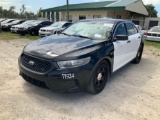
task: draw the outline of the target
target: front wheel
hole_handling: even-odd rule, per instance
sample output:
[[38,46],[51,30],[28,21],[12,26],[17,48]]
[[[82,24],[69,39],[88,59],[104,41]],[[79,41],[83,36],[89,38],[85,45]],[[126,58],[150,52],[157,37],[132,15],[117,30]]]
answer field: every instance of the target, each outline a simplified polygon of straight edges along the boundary
[[139,64],[141,60],[144,46],[142,43],[139,48],[138,52],[135,59],[132,61],[132,63],[137,64]]
[[105,61],[101,61],[97,66],[95,69],[91,78],[90,84],[87,90],[89,90],[87,91],[93,94],[97,94],[101,92],[104,88],[109,77],[109,66],[107,62]]
[[35,36],[35,32],[36,31],[32,30],[28,33],[32,36]]

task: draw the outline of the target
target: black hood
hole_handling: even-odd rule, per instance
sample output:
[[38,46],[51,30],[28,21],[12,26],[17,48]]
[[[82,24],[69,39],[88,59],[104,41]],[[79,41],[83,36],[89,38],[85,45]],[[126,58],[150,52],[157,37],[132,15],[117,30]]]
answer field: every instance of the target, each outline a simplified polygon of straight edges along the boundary
[[47,37],[41,39],[33,42],[29,44],[24,48],[24,52],[35,56],[43,57],[47,57],[48,55],[46,54],[50,53],[55,54],[55,57],[57,57],[64,54],[83,48],[91,46],[105,41],[103,40],[92,40],[84,38],[76,37],[72,36],[68,36],[60,34],[61,35],[54,35]]

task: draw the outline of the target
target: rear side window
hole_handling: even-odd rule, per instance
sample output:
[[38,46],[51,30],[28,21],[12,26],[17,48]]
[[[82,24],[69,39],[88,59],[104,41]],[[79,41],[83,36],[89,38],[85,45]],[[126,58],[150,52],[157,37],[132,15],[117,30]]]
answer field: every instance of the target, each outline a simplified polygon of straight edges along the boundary
[[52,22],[46,21],[41,23],[44,25],[51,25]]
[[62,26],[65,27],[67,27],[72,24],[70,23],[66,23]]
[[133,35],[137,33],[138,33],[138,31],[136,27],[131,23],[126,23],[128,35],[131,36],[129,35]]
[[115,36],[120,35],[127,35],[125,24],[120,24],[117,28],[115,34]]

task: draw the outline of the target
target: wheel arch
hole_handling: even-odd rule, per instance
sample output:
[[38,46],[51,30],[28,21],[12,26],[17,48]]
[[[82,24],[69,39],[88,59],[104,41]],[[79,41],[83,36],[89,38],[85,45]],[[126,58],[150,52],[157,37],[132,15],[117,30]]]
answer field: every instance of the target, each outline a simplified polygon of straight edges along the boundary
[[112,64],[109,58],[105,58],[100,61],[104,61],[103,60],[107,62],[109,66],[109,71],[110,69],[109,73],[111,78],[112,72]]

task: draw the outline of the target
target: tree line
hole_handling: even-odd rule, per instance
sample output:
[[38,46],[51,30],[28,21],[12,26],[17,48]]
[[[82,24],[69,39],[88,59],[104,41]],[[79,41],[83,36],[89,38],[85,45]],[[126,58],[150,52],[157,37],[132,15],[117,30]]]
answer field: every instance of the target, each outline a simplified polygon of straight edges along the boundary
[[34,12],[30,11],[29,13],[26,9],[25,5],[23,4],[20,9],[20,12],[17,12],[15,11],[16,7],[14,6],[10,6],[10,8],[8,10],[4,8],[1,6],[0,7],[0,18],[10,18],[25,19],[38,19],[36,18],[41,17],[41,7],[40,9],[37,13],[36,15]]

